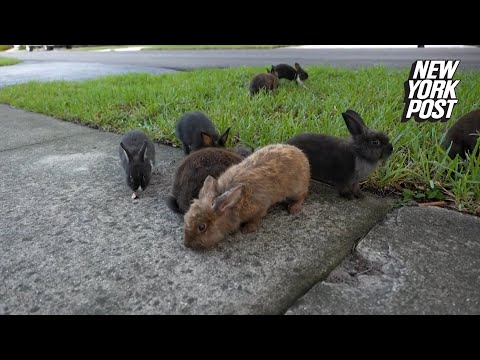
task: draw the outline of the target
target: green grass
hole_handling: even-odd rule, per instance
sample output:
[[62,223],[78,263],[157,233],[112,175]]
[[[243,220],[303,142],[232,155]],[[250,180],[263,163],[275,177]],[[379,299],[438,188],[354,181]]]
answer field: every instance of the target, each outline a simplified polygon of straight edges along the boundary
[[360,113],[371,128],[385,131],[390,137],[395,149],[393,154],[370,178],[366,186],[384,194],[392,190],[404,193],[405,198],[441,198],[440,194],[460,210],[480,214],[480,161],[478,157],[463,161],[457,159],[452,161],[438,145],[447,129],[462,114],[480,107],[480,73],[471,71],[457,72],[455,79],[462,79],[456,89],[459,103],[455,106],[452,119],[445,123],[418,123],[413,120],[401,124],[404,105],[404,82],[408,77],[409,69],[400,70],[377,67],[354,70],[309,65],[308,70],[310,77],[306,82],[308,89],[302,89],[293,82],[283,81],[280,88],[271,95],[263,94],[250,98],[247,85],[254,74],[265,71],[265,67],[226,69],[208,69],[164,75],[134,74],[114,76],[83,82],[71,82],[31,83],[0,88],[0,102],[115,132],[123,133],[132,129],[143,129],[154,139],[167,143],[180,144],[175,137],[175,124],[184,112],[195,110],[206,112],[221,132],[231,125],[229,147],[239,140],[256,148],[267,144],[283,142],[294,135],[303,132],[317,132],[346,137],[348,133],[341,114],[344,110],[353,109]]
[[102,50],[111,49],[126,48],[136,46],[142,46],[140,45],[102,45],[98,46],[87,46],[73,47],[72,50],[77,51],[87,51]]
[[20,61],[19,59],[13,58],[0,57],[0,66],[5,66],[18,64]]
[[14,47],[12,46],[14,45],[0,45],[0,52],[8,50]]

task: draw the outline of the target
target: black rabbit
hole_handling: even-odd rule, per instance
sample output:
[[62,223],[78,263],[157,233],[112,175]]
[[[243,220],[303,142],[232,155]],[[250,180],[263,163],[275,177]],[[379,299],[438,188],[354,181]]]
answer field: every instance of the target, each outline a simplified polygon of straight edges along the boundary
[[359,114],[352,110],[348,110],[342,115],[352,136],[350,140],[321,134],[311,133],[300,134],[287,141],[288,144],[294,145],[303,150],[309,160],[311,168],[311,175],[313,179],[325,182],[335,186],[341,196],[351,199],[355,196],[360,199],[363,195],[358,184],[366,179],[382,160],[386,159],[391,155],[393,148],[387,135],[368,129]]
[[176,126],[176,136],[182,143],[185,155],[187,155],[194,151],[207,147],[224,147],[227,140],[230,128],[228,128],[221,136],[216,130],[211,120],[204,114],[200,112],[186,112],[178,122]]
[[269,72],[276,71],[279,79],[287,79],[291,81],[297,81],[298,84],[304,86],[303,81],[308,79],[308,74],[298,63],[294,63],[295,68],[287,64],[283,64],[273,65],[269,71]]
[[154,143],[150,140],[146,134],[141,131],[136,130],[127,133],[122,137],[119,148],[119,154],[122,166],[125,171],[127,185],[134,191],[132,198],[137,198],[139,193],[144,190],[149,185],[155,161],[155,150]]
[[442,146],[446,151],[451,146],[448,154],[453,160],[457,154],[463,159],[465,159],[467,153],[473,154],[480,131],[480,109],[469,112],[461,117],[447,132]]

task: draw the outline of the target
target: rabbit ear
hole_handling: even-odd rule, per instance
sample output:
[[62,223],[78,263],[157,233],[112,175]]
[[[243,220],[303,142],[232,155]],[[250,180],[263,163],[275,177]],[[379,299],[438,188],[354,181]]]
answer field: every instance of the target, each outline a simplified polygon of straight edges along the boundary
[[214,145],[214,141],[212,137],[210,135],[203,132],[201,133],[202,141],[203,145],[206,146],[212,146]]
[[126,156],[126,158],[128,161],[129,163],[131,160],[131,155],[123,143],[122,141],[120,144],[120,145],[124,152]]
[[235,206],[240,200],[242,195],[243,189],[243,185],[238,185],[238,186],[224,193],[217,198],[212,206],[214,210],[221,213]]
[[139,156],[142,161],[145,161],[145,157],[147,145],[147,140],[144,140],[144,143],[143,143],[141,148],[139,152]]
[[223,146],[226,142],[227,141],[230,129],[230,127],[224,132],[226,133],[222,134],[218,141],[217,140],[218,145]]
[[294,64],[294,65],[297,70],[302,70],[301,66],[297,63]]
[[359,114],[352,110],[348,110],[344,113],[342,113],[342,115],[345,121],[347,127],[350,133],[354,136],[360,135],[364,134],[367,128],[365,124]]
[[217,180],[213,177],[210,174],[204,181],[203,185],[199,193],[199,199],[206,198],[204,197],[215,198],[217,195]]

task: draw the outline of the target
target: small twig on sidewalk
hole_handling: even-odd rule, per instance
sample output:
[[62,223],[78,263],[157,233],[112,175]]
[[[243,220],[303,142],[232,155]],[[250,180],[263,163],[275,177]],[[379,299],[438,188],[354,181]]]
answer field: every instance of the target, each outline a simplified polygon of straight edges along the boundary
[[433,202],[421,203],[417,204],[420,206],[430,206],[443,207],[447,205],[448,204],[444,201],[436,201],[438,202]]

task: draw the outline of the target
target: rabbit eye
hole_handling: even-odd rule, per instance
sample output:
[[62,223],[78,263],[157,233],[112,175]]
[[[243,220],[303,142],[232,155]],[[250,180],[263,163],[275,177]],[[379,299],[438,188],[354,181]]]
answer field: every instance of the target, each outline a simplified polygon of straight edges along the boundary
[[372,139],[371,144],[376,146],[380,144],[380,141],[376,139],[374,140],[373,141]]
[[198,230],[201,232],[204,232],[206,228],[206,225],[205,224],[201,224],[198,226]]

